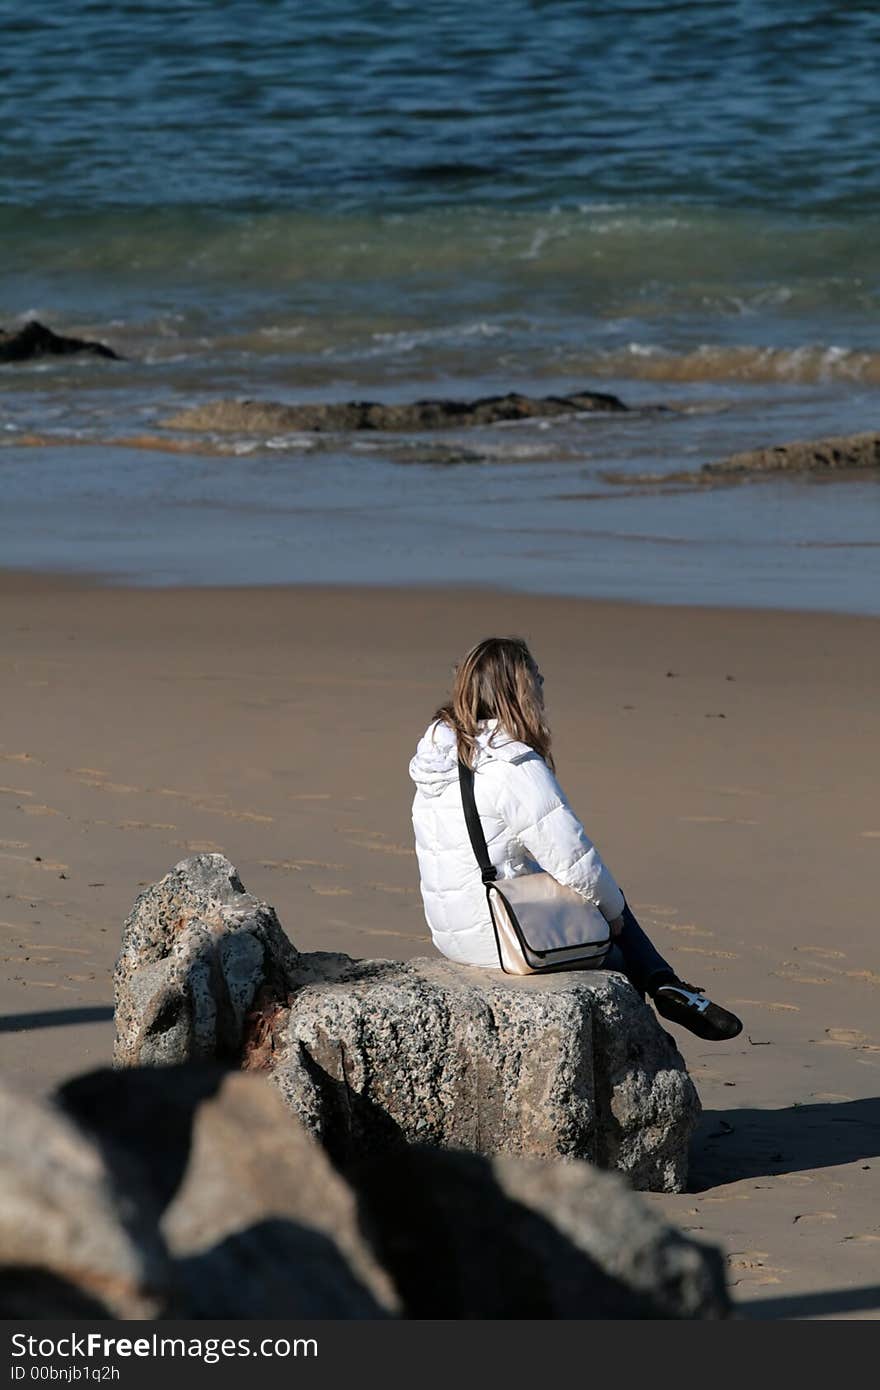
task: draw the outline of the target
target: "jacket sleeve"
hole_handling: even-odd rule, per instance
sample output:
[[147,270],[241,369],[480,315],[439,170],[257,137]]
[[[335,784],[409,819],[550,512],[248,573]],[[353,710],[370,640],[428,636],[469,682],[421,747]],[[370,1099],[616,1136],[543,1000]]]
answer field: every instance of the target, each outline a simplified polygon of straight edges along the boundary
[[574,889],[612,921],[622,913],[625,905],[624,895],[570,806],[555,776],[536,753],[520,761],[508,764],[499,803],[499,809],[510,829],[540,867],[562,883]]

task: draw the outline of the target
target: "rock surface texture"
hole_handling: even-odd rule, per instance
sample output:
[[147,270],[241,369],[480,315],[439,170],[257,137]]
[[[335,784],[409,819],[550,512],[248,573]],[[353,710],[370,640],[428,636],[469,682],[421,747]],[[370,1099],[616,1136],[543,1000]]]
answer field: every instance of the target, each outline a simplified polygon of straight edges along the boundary
[[313,432],[374,430],[385,431],[441,429],[600,411],[622,412],[627,408],[617,397],[606,393],[586,391],[566,396],[532,397],[515,393],[469,401],[446,399],[427,399],[399,405],[364,401],[294,405],[264,401],[238,400],[221,400],[180,412],[162,422],[169,428],[234,432],[274,432],[287,430]]
[[169,874],[139,895],[123,928],[122,943],[114,974],[116,1037],[114,1060],[117,1065],[164,1065],[200,1059],[235,1060],[240,1054],[245,1017],[255,1005],[272,997],[286,998],[299,956],[279,925],[274,909],[246,892],[233,866],[220,854],[200,854],[179,863]]
[[395,1281],[409,1318],[724,1318],[730,1310],[721,1251],[697,1243],[664,1223],[630,1190],[622,1178],[581,1162],[556,1163],[504,1155],[489,1160],[465,1153],[418,1147],[383,1156],[346,1174],[360,1197],[363,1227],[376,1252]]
[[348,957],[317,954],[303,958],[314,978],[293,993],[288,1012],[275,1015],[271,1060],[262,1053],[286,1102],[338,1162],[345,1165],[360,1155],[410,1142],[465,1149],[484,1155],[503,1153],[549,1158],[578,1158],[625,1172],[636,1189],[680,1191],[686,1182],[688,1141],[701,1111],[696,1091],[673,1044],[623,977],[611,972],[565,972],[545,978],[522,978],[457,966],[444,960],[352,961]]
[[127,1190],[132,1202],[154,1208],[173,1269],[178,1303],[190,1317],[299,1317],[380,1318],[400,1311],[395,1287],[359,1232],[356,1197],[319,1146],[290,1116],[273,1088],[262,1079],[199,1064],[173,1068],[143,1068],[95,1072],[66,1083],[59,1092],[59,1103],[100,1149],[119,1186]]
[[409,1146],[361,1160],[341,1175],[264,1079],[204,1064],[94,1072],[65,1082],[52,1104],[37,1105],[0,1092],[0,1316],[27,1318],[390,1318],[719,1318],[729,1312],[721,1254],[666,1227],[618,1177],[576,1161],[564,1163]]
[[0,1092],[0,1318],[56,1317],[61,1318],[138,1318],[162,1316],[169,1310],[171,1275],[164,1248],[155,1230],[154,1206],[133,1203],[118,1185],[99,1151],[62,1113],[4,1088]]
[[109,359],[120,360],[118,355],[114,350],[99,342],[56,334],[36,320],[31,320],[15,332],[0,331],[0,363],[22,362],[46,356],[65,356],[82,353],[94,355]]
[[611,971],[574,972],[520,979],[440,960],[360,961],[330,953],[298,954],[286,939],[271,908],[246,894],[233,866],[220,855],[199,855],[178,864],[166,878],[140,895],[126,923],[117,971],[117,1065],[155,1064],[218,1058],[270,1075],[288,1106],[339,1166],[411,1143],[547,1158],[584,1159],[625,1173],[636,1189],[678,1191],[686,1184],[688,1142],[701,1112],[696,1090],[673,1043],[624,978]]
[[639,484],[671,484],[688,483],[706,485],[734,484],[754,479],[784,475],[798,476],[805,474],[841,477],[860,476],[866,471],[880,471],[880,432],[865,432],[815,440],[797,441],[740,452],[721,460],[707,463],[694,470],[677,470],[672,472],[634,474],[614,471],[603,473],[604,480],[628,486]]

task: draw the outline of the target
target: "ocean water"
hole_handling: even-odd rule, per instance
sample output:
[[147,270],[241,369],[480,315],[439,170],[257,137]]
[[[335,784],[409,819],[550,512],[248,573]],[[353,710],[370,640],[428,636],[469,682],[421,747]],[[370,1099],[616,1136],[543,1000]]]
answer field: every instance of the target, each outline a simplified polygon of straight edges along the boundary
[[[880,427],[880,8],[815,0],[573,3],[568,0],[511,0],[487,12],[454,0],[424,6],[393,0],[269,0],[0,3],[0,326],[31,318],[110,342],[127,360],[60,359],[0,368],[0,564],[109,573],[137,582],[473,582],[566,593],[880,612],[880,481],[786,479],[724,488],[642,486],[636,476],[692,468],[748,447]],[[636,407],[630,415],[558,420],[414,437],[221,436],[170,429],[164,422],[183,408],[223,397],[297,401],[571,391],[596,385]]]

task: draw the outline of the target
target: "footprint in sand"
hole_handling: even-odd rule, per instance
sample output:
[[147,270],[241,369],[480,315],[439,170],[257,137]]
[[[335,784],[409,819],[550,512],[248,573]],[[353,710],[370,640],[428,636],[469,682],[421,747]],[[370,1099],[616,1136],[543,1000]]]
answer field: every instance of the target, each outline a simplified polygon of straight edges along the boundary
[[26,855],[2,851],[0,854],[0,858],[19,862],[39,871],[64,872],[69,868],[68,864],[62,862],[36,858]]
[[731,1269],[741,1271],[766,1269],[766,1263],[769,1258],[769,1253],[757,1250],[748,1250],[743,1252],[734,1251],[727,1254],[727,1264]]
[[29,842],[24,842],[17,840],[12,840],[0,839],[0,849],[7,849],[11,850],[20,849],[27,849],[29,846]]
[[836,1213],[828,1211],[821,1211],[817,1212],[804,1213],[794,1216],[792,1224],[820,1224],[838,1220]]
[[151,788],[147,787],[145,791],[159,795],[167,796],[186,801],[201,809],[206,809],[213,803],[229,800],[226,794],[193,793],[167,787]]
[[280,861],[258,861],[262,867],[299,872],[307,868],[317,868],[336,871],[343,870],[345,866],[340,863],[310,859],[299,859],[292,861],[288,860]]
[[48,951],[61,954],[88,955],[90,951],[86,948],[67,947],[50,943],[39,943],[25,942],[24,945],[27,949],[35,951]]
[[168,823],[152,823],[132,820],[119,823],[115,827],[124,830],[154,830],[167,831],[177,829],[176,825]]
[[692,936],[707,937],[713,937],[715,933],[707,929],[701,928],[693,924],[681,924],[663,923],[665,929],[673,932]]
[[417,889],[411,887],[395,885],[379,882],[369,882],[366,886],[376,891],[392,895],[414,895],[418,893]]
[[823,959],[845,959],[845,953],[839,950],[822,947],[810,946],[794,946],[796,951],[809,953],[818,956]]
[[752,999],[737,998],[732,1001],[734,1004],[745,1006],[763,1008],[775,1011],[790,1011],[795,1012],[799,1011],[799,1006],[787,1003],[772,1001],[767,1001]]
[[758,821],[754,819],[708,815],[685,815],[677,817],[679,821],[691,823],[714,824],[757,825]]
[[737,954],[729,951],[710,949],[701,947],[680,945],[675,949],[681,953],[687,953],[696,954],[708,957],[731,960],[740,958]]
[[45,805],[37,803],[32,803],[21,807],[21,809],[26,815],[45,816],[57,816],[63,814],[58,809]]
[[353,896],[353,890],[348,888],[336,886],[317,886],[312,884],[308,884],[309,889],[314,893],[320,896]]
[[390,843],[381,844],[363,838],[355,839],[346,836],[346,842],[356,847],[390,855],[413,857],[415,852],[411,847]]
[[184,849],[191,853],[222,853],[222,847],[211,841],[189,840],[176,840],[172,842],[176,847]]
[[880,1234],[870,1233],[870,1232],[844,1236],[841,1243],[855,1242],[856,1243],[880,1243]]
[[633,905],[633,909],[636,913],[649,914],[664,917],[672,917],[677,916],[677,909],[667,906],[650,903],[637,903]]
[[102,779],[108,777],[109,773],[100,769],[89,767],[80,767],[67,770],[75,775],[83,775]]
[[3,794],[29,798],[33,796],[33,792],[29,790],[10,786],[0,785],[0,794]]
[[0,761],[6,761],[20,763],[32,763],[36,765],[43,765],[42,760],[27,752],[22,752],[18,753],[0,753]]
[[870,970],[848,970],[843,972],[847,977],[861,980],[873,985],[880,985],[880,974]]
[[827,976],[821,977],[803,974],[798,969],[792,970],[781,970],[770,972],[776,977],[802,984],[827,985],[829,981]]
[[340,926],[356,933],[370,936],[391,937],[411,941],[423,942],[425,938],[424,933],[409,933],[386,928],[375,928],[338,921],[332,921],[329,925]]
[[824,1029],[828,1042],[845,1045],[852,1045],[868,1041],[868,1035],[858,1029],[833,1027]]
[[880,839],[880,830],[864,830],[860,832],[861,837],[872,839]]
[[241,811],[213,806],[201,803],[194,803],[195,809],[237,820],[268,824],[274,822],[274,817],[270,815],[251,811]]

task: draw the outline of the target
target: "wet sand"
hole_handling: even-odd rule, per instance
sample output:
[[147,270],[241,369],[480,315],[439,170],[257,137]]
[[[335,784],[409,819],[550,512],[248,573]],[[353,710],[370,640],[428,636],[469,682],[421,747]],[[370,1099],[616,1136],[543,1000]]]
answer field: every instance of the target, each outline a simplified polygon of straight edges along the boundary
[[676,1031],[705,1105],[688,1194],[646,1198],[675,1222],[727,1251],[733,1295],[748,1316],[880,1316],[880,955],[875,924],[880,825],[878,797],[880,620],[829,615],[666,608],[461,590],[249,589],[133,590],[37,576],[0,574],[2,729],[0,733],[0,1024],[4,1073],[36,1092],[109,1059],[111,977],[122,922],[137,892],[190,852],[220,849],[236,864],[248,889],[272,902],[297,947],[401,958],[430,953],[410,842],[408,759],[464,648],[493,630],[527,636],[542,664],[561,780],[644,924],[682,973],[743,1014],[745,1033],[731,1045],[711,1045]]

